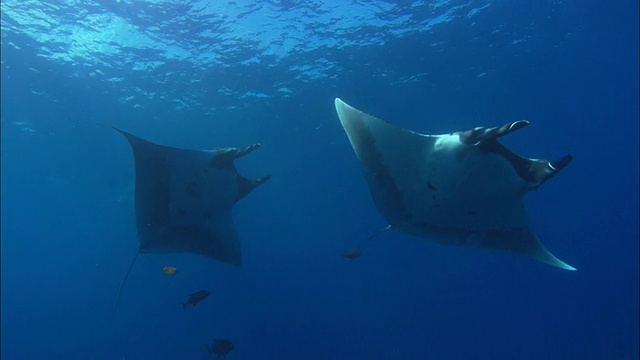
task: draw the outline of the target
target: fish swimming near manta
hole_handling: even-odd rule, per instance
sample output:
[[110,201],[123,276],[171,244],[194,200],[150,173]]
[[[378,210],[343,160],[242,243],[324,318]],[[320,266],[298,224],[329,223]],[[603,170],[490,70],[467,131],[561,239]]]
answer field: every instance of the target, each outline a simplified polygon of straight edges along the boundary
[[234,350],[235,346],[230,340],[224,339],[212,339],[212,343],[211,347],[207,346],[207,350],[209,358],[213,355],[215,355],[218,357],[226,357],[230,352]]
[[571,162],[573,156],[567,155],[554,162],[521,157],[501,144],[498,139],[528,125],[528,121],[516,121],[497,127],[479,127],[469,130],[440,135],[421,134],[398,126],[360,111],[336,97],[335,106],[339,119],[362,166],[375,204],[389,224],[389,228],[445,244],[505,250],[530,257],[539,261],[567,270],[576,269],[553,256],[540,242],[533,231],[523,201],[524,195],[552,178]]
[[184,303],[181,304],[184,310],[188,306],[186,305],[190,305],[194,306],[198,303],[206,298],[211,294],[209,291],[205,290],[199,290],[189,295],[187,299]]
[[192,150],[176,148],[153,143],[118,129],[114,128],[128,140],[133,152],[135,167],[135,213],[137,225],[139,246],[121,285],[113,312],[115,314],[124,286],[139,253],[171,253],[192,252],[225,263],[235,265],[241,265],[241,245],[232,216],[232,209],[235,204],[257,187],[266,182],[270,176],[250,180],[240,175],[235,168],[234,161],[248,154],[261,145],[255,144],[242,148],[220,148],[212,150]]

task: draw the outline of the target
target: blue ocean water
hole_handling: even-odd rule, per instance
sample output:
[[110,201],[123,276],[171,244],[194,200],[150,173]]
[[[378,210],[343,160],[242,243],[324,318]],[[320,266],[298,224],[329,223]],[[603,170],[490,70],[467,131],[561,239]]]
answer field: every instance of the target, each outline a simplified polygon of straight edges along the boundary
[[[2,282],[2,359],[205,359],[212,338],[227,338],[235,344],[231,359],[638,359],[638,3],[634,1],[455,1],[333,1],[2,0]],[[574,163],[525,199],[536,234],[550,251],[579,270],[571,273],[517,255],[481,249],[448,247],[393,231],[379,235],[356,261],[344,262],[340,254],[387,225],[372,201],[365,178],[332,106],[335,97],[404,127],[426,133],[443,133],[528,119],[532,125],[505,138],[503,143],[521,155],[552,160],[573,153]],[[237,204],[233,212],[243,246],[243,266],[235,267],[192,254],[140,254],[124,288],[116,317],[111,317],[118,290],[137,247],[133,194],[134,169],[130,147],[111,125],[158,143],[193,149],[262,144],[261,148],[236,162],[239,172],[251,178],[271,174],[273,178]],[[212,295],[193,308],[181,309],[188,294],[200,289],[208,289]],[[179,272],[170,278],[161,271],[164,265],[175,265]]]

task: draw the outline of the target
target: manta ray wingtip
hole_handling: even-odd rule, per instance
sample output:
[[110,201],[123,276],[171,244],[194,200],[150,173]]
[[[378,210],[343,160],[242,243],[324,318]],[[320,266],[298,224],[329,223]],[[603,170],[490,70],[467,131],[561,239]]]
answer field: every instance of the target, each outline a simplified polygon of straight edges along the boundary
[[271,178],[271,177],[270,173],[269,175],[266,175],[262,177],[257,180],[258,183],[261,184],[265,182]]
[[529,256],[537,260],[542,262],[565,270],[576,271],[576,268],[566,263],[559,259],[550,252],[540,243],[538,239],[534,235],[533,240],[536,244],[536,250],[529,253]]
[[109,127],[118,132],[122,134],[126,133],[125,132],[118,128],[114,126],[110,125],[108,125]]
[[578,270],[574,267],[560,260],[553,255],[549,252],[547,250],[547,255],[542,258],[538,258],[538,260],[553,266],[566,270],[572,271],[576,271]]
[[565,270],[573,271],[577,271],[578,270],[574,267],[565,263],[562,261],[556,258],[554,262],[548,262],[548,264],[552,265]]
[[342,109],[346,107],[352,107],[338,97],[337,96],[334,100],[334,105],[337,110],[340,111],[340,109]]
[[129,133],[114,126],[110,125],[108,126],[112,128],[112,129],[116,131],[126,138],[127,140],[131,141],[137,139],[143,140],[138,137]]

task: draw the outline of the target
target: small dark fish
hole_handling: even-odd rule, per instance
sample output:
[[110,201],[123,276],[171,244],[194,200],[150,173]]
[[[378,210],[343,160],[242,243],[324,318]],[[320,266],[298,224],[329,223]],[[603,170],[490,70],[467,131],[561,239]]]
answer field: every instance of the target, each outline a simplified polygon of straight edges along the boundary
[[210,292],[206,290],[200,290],[196,292],[191,294],[190,294],[185,303],[181,304],[185,310],[187,305],[191,305],[195,306],[198,303],[206,298],[210,295]]
[[214,354],[218,357],[224,357],[231,352],[234,348],[234,344],[230,340],[224,339],[213,339],[213,343],[212,343],[211,347],[207,347],[209,357]]
[[358,247],[354,247],[348,252],[342,255],[342,258],[346,260],[353,260],[357,258],[361,255],[361,251],[363,251]]
[[437,188],[429,181],[427,181],[427,186],[428,186],[430,190],[435,191],[437,191]]

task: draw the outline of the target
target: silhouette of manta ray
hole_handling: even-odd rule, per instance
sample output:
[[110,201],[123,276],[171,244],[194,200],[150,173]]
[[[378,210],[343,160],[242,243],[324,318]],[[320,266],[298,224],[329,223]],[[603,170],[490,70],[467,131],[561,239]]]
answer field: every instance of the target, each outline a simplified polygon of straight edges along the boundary
[[115,314],[124,285],[139,253],[170,253],[189,252],[199,254],[228,264],[241,265],[241,246],[232,216],[232,206],[258,186],[267,181],[270,175],[254,180],[239,175],[234,165],[234,161],[259,147],[257,143],[242,149],[232,148],[224,148],[202,151],[182,149],[155,144],[115,128],[128,140],[133,151],[135,166],[135,210],[138,233],[139,247],[132,261],[120,288],[114,310]]

